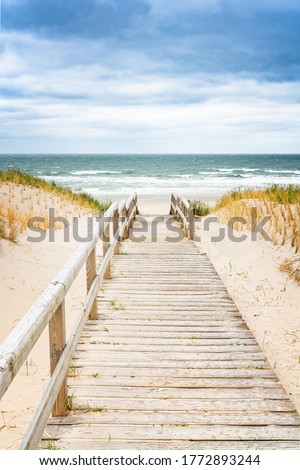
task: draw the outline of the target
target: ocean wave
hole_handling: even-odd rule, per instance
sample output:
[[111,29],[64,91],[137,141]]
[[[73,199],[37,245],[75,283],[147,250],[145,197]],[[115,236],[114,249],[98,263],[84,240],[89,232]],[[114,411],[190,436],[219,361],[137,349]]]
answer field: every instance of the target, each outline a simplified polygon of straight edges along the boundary
[[262,171],[261,169],[257,168],[248,168],[242,167],[244,168],[216,168],[219,172],[223,172],[227,173],[239,171],[237,172],[251,172]]
[[194,175],[192,174],[171,174],[169,175],[168,176],[168,177],[175,178],[186,178],[186,179],[194,177]]
[[99,170],[81,170],[79,171],[71,171],[70,174],[78,176],[82,175],[89,175],[106,174],[119,174],[123,173],[119,171]]
[[298,170],[278,170],[268,169],[264,169],[266,170],[261,170],[265,172],[265,173],[278,174],[299,174],[300,176],[300,171]]

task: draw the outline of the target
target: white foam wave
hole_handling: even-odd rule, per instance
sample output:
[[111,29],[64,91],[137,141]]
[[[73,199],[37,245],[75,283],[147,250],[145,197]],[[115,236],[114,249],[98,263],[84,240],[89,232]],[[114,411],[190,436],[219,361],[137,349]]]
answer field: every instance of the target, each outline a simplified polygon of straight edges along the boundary
[[260,171],[260,169],[258,168],[218,168],[217,170],[220,172],[228,173],[237,171],[242,172],[253,172]]
[[98,170],[87,170],[83,171],[83,170],[81,171],[71,171],[70,174],[78,176],[83,175],[89,175],[106,174],[121,174],[121,172],[119,171]]
[[300,174],[300,171],[298,170],[277,170],[267,169],[262,171],[273,174]]

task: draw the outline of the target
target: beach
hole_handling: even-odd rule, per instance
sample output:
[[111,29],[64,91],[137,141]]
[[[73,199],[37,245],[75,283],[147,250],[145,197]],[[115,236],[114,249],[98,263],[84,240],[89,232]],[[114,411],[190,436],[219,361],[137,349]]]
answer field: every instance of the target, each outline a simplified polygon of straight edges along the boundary
[[[212,224],[209,231],[202,230],[204,219],[196,219],[196,233],[202,239],[197,244],[199,251],[207,253],[242,315],[297,409],[300,413],[300,318],[299,314],[300,288],[296,282],[288,278],[287,274],[279,271],[279,267],[285,259],[293,256],[294,250],[289,246],[279,246],[264,240],[250,241],[249,232],[244,233],[249,236],[243,243],[236,243],[225,237],[221,242],[212,242],[211,237],[217,235],[220,229],[227,227],[218,223]],[[16,243],[1,239],[0,246],[0,290],[1,306],[0,341],[4,340],[71,256],[80,244],[71,236],[69,243],[64,241],[63,230],[59,229],[55,231],[55,241],[50,243],[47,236],[44,241],[37,243],[28,242],[29,228],[24,233],[20,234]],[[45,389],[49,376],[48,332],[46,330],[41,337],[1,402],[0,443],[1,449],[17,449],[22,438]],[[67,331],[69,331],[83,302],[86,290],[85,279],[85,269],[83,269],[67,295]],[[152,197],[138,199],[138,204],[141,215],[168,215],[170,207],[169,200],[163,195],[155,203]],[[80,225],[84,231],[86,224],[86,215],[80,214]],[[69,207],[68,215],[70,219],[78,214]],[[211,202],[209,193],[206,200]],[[40,206],[33,209],[39,211]],[[21,195],[20,189],[16,194]]]

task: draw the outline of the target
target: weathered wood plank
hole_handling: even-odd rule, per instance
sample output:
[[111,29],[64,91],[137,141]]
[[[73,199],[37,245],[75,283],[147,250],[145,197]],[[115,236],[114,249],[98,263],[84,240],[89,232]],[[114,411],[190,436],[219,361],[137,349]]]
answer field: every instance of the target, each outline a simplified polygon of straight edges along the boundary
[[169,399],[139,398],[117,398],[107,397],[103,398],[91,397],[81,397],[73,396],[73,402],[75,409],[79,409],[83,410],[96,408],[99,409],[103,408],[111,410],[126,411],[134,410],[139,411],[194,411],[206,413],[208,411],[230,411],[234,412],[239,411],[247,412],[251,411],[270,412],[294,411],[294,407],[288,398],[285,400],[261,399],[257,400],[245,399],[226,399],[222,400],[212,399],[198,399],[194,400],[184,399]]
[[[250,352],[220,353],[216,352],[206,353],[200,353],[196,352],[192,353],[180,352],[139,352],[139,353],[128,351],[110,351],[108,360],[113,361],[117,361],[122,359],[129,362],[141,360],[147,362],[152,362],[157,361],[157,363],[162,362],[169,362],[176,361],[180,362],[189,361],[213,361],[218,362],[236,360],[238,359],[250,361],[262,361],[265,359],[265,355],[261,352]],[[99,354],[86,350],[75,352],[79,356],[83,359],[94,359],[99,360],[100,357],[104,359],[105,354]]]
[[[88,376],[80,374],[80,371],[71,371],[68,380],[69,386],[73,388],[91,386],[112,388],[110,387],[134,387],[149,388],[154,387],[157,389],[161,387],[174,389],[183,388],[217,388],[221,390],[224,388],[230,388],[239,389],[244,388],[248,389],[267,388],[278,389],[282,390],[280,383],[274,378],[267,380],[266,377],[259,378],[249,377],[248,379],[234,378],[185,378],[171,377],[167,378],[159,376],[155,377],[139,376],[133,375],[125,377],[122,374],[118,375],[115,374],[109,377],[100,375],[99,372],[91,372]],[[77,373],[78,377],[72,377]]]
[[180,387],[175,389],[170,387],[164,388],[158,387],[152,388],[144,386],[140,387],[130,387],[120,386],[116,387],[100,386],[99,384],[89,385],[77,381],[75,387],[69,386],[69,391],[70,395],[79,398],[83,397],[96,399],[101,398],[122,398],[127,399],[136,398],[162,400],[177,400],[181,399],[188,400],[202,400],[206,399],[210,400],[229,399],[258,400],[270,399],[275,400],[286,400],[287,396],[285,392],[282,388],[276,389],[270,388],[266,389],[258,388],[221,388],[221,383],[219,388],[186,388]]
[[[277,440],[267,441],[258,440],[216,441],[206,441],[200,440],[194,442],[190,436],[190,439],[181,441],[167,440],[162,441],[158,439],[154,441],[140,441],[136,440],[119,441],[115,439],[106,438],[105,440],[87,438],[73,439],[64,438],[54,442],[59,449],[70,450],[76,450],[80,449],[85,450],[122,450],[163,450],[167,449],[176,450],[202,450],[207,451],[208,449],[219,450],[225,450],[229,449],[238,450],[272,450],[287,449],[296,450],[300,448],[299,444],[299,440],[281,441]],[[41,443],[40,448],[47,448],[47,444],[52,441],[46,438]]]
[[150,330],[144,326],[137,329],[133,327],[124,328],[114,324],[110,324],[110,328],[100,320],[98,324],[90,324],[88,321],[85,326],[83,335],[86,336],[98,334],[104,337],[140,338],[145,338],[154,339],[159,338],[163,339],[178,340],[186,338],[190,340],[195,339],[203,340],[212,338],[217,339],[224,339],[222,338],[241,340],[248,338],[254,339],[251,332],[245,328],[241,329],[235,329],[229,328],[228,330],[214,328],[212,332],[210,329],[201,327],[201,329],[197,328],[193,330],[185,327],[173,329],[169,328],[151,328]]
[[[253,426],[232,426],[228,425],[224,426],[217,425],[205,426],[190,425],[186,426],[171,426],[165,425],[163,421],[160,425],[154,425],[150,426],[138,425],[138,432],[139,440],[187,440],[192,439],[193,441],[234,440],[255,440],[294,441],[299,438],[299,430],[298,426]],[[90,427],[88,424],[85,426],[67,425],[61,426],[48,426],[46,432],[54,439],[60,438],[77,439],[116,439],[119,441],[125,441],[137,438],[137,428],[134,426],[111,425],[103,426],[96,424]]]
[[88,351],[97,354],[101,352],[112,351],[118,351],[134,353],[139,352],[157,352],[158,348],[160,352],[175,353],[204,353],[208,352],[221,354],[230,352],[231,353],[242,353],[257,352],[261,353],[260,348],[256,345],[222,345],[206,346],[189,344],[188,346],[170,345],[159,345],[135,344],[131,346],[128,344],[119,343],[115,341],[113,342],[101,341],[81,342],[77,346],[76,351]]
[[[176,364],[177,369],[183,368],[184,369],[189,368],[199,370],[203,369],[207,370],[212,369],[245,369],[270,369],[270,366],[266,360],[258,360],[240,359],[242,360],[216,361],[202,361],[204,360],[181,361]],[[144,358],[139,357],[139,360],[130,360],[121,357],[117,360],[116,358],[107,358],[105,354],[101,359],[101,364],[112,364],[116,367],[122,367],[126,368],[130,367],[134,364],[136,368],[144,368],[145,366],[151,368],[161,368],[161,367],[174,369],[174,360],[156,361],[145,361]],[[99,364],[99,358],[87,357],[84,358],[80,356],[78,357],[73,357],[70,365],[76,367],[91,366]]]
[[194,412],[169,413],[165,412],[152,413],[146,412],[142,413],[136,412],[120,413],[116,412],[105,411],[99,412],[95,412],[77,411],[62,419],[56,418],[49,419],[49,427],[61,425],[74,425],[78,426],[91,424],[106,425],[104,424],[113,425],[177,425],[178,427],[185,424],[192,425],[223,425],[256,426],[261,425],[268,426],[273,425],[296,426],[300,426],[300,418],[298,414],[285,412],[279,413],[248,413],[226,414],[211,412],[201,414]]
[[175,346],[177,347],[182,346],[186,347],[203,346],[217,346],[222,347],[223,345],[228,346],[253,346],[258,347],[255,339],[247,337],[243,339],[236,338],[220,337],[216,336],[211,338],[210,337],[200,338],[196,335],[183,337],[165,337],[164,335],[156,337],[134,336],[136,335],[128,336],[120,335],[118,336],[111,333],[98,332],[84,332],[81,337],[82,344],[93,344],[98,343],[118,345],[149,345],[161,347]]
[[156,378],[162,380],[167,380],[170,378],[194,378],[198,379],[209,378],[216,378],[221,380],[225,378],[248,378],[251,380],[258,378],[274,380],[278,383],[278,378],[275,376],[274,371],[269,368],[265,369],[259,368],[216,368],[212,369],[206,368],[186,368],[162,367],[160,366],[151,368],[146,365],[133,365],[129,366],[110,364],[101,364],[90,366],[79,366],[70,368],[70,377],[76,376],[84,378],[86,376],[90,377],[94,374],[101,378],[110,377],[121,377],[126,378],[130,377],[137,378]]

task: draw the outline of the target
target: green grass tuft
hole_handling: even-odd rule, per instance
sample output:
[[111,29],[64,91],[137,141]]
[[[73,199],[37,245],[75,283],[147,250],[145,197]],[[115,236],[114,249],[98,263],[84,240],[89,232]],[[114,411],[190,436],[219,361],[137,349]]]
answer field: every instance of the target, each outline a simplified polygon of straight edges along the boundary
[[209,214],[210,212],[210,208],[208,204],[207,203],[200,200],[190,200],[192,201],[188,201],[193,204],[194,214],[197,216],[205,216]]

